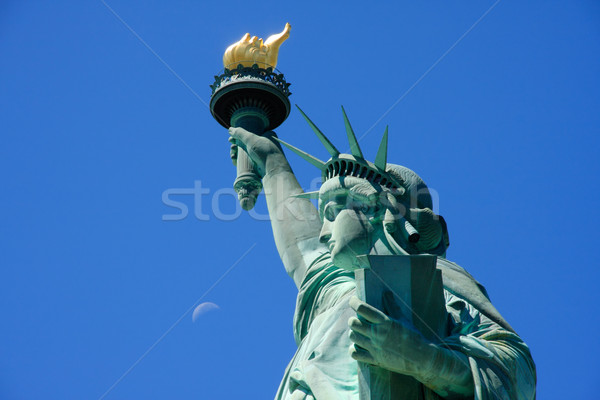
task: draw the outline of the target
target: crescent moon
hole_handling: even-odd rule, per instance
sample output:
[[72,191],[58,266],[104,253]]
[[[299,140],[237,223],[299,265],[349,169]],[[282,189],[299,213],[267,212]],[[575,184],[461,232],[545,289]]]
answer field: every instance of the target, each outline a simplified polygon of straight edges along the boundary
[[195,321],[202,315],[207,313],[211,311],[220,309],[220,307],[214,303],[210,302],[205,302],[200,304],[195,308],[193,312],[192,317],[193,322],[197,322]]

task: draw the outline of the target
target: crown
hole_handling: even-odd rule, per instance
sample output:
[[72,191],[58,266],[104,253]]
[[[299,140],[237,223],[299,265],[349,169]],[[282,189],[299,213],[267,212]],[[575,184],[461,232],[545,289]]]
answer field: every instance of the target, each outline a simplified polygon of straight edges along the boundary
[[[322,171],[322,183],[332,178],[349,176],[365,179],[374,185],[394,190],[403,189],[404,181],[401,177],[386,170],[387,162],[388,134],[388,126],[385,130],[374,163],[365,160],[356,136],[342,105],[342,111],[344,118],[346,132],[350,146],[351,154],[342,154],[300,108],[297,104],[296,106],[302,115],[331,156],[329,160],[325,162],[307,153],[300,149],[277,138],[274,139]],[[303,193],[295,197],[312,198],[318,198],[318,191]]]

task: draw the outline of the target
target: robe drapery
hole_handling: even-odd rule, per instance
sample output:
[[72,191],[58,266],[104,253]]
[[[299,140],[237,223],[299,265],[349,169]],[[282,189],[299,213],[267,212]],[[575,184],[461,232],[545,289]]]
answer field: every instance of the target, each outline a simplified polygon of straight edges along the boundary
[[[353,273],[334,266],[328,253],[324,253],[311,264],[299,290],[294,319],[294,334],[298,349],[288,366],[276,396],[276,400],[293,400],[312,397],[317,400],[358,400],[358,363],[348,355],[350,345],[348,319],[355,314],[347,302],[357,292]],[[444,340],[444,346],[460,352],[467,356],[473,379],[476,399],[486,400],[497,399],[521,399],[526,400],[535,398],[535,367],[527,346],[492,305],[484,288],[461,267],[442,258],[438,258],[437,267],[442,273],[445,303],[449,318],[448,336]]]

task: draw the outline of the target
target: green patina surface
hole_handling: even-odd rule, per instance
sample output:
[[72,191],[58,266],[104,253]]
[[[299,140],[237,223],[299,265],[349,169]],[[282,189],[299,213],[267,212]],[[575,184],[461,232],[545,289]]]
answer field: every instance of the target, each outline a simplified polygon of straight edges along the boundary
[[[294,321],[294,335],[299,348],[286,369],[276,399],[408,399],[468,398],[483,399],[535,399],[535,367],[527,346],[492,305],[484,288],[462,268],[445,258],[449,242],[448,228],[442,217],[435,214],[427,186],[417,174],[405,167],[388,163],[386,129],[374,163],[365,160],[349,120],[343,112],[352,154],[342,154],[304,113],[300,111],[332,157],[327,161],[322,161],[278,139],[268,130],[273,118],[263,107],[247,104],[227,112],[229,132],[234,143],[232,153],[237,158],[238,178],[251,174],[254,184],[264,186],[275,242],[284,267],[299,289]],[[211,109],[223,90],[238,83],[261,79],[276,90],[275,98],[287,100],[287,84],[280,85],[284,77],[269,70],[241,66],[216,78]],[[277,140],[321,170],[323,184],[318,192],[304,194]],[[424,262],[427,256],[428,267],[414,267]],[[311,203],[311,198],[320,201],[317,208]],[[283,121],[290,111],[282,108]],[[251,149],[249,154],[236,148]]]

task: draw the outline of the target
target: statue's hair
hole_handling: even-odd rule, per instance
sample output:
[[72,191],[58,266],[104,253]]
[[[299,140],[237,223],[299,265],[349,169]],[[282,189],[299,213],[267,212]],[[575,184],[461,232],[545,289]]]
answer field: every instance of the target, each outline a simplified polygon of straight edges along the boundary
[[[449,237],[446,223],[442,216],[436,215],[433,211],[433,201],[429,189],[423,180],[412,170],[401,165],[387,164],[386,170],[389,174],[397,176],[403,179],[405,188],[410,199],[411,219],[416,223],[416,228],[420,234],[420,238],[418,246],[430,253],[444,256],[445,252],[449,245]],[[418,213],[411,209],[420,209]]]
[[381,193],[390,193],[394,195],[401,195],[405,193],[410,197],[410,208],[433,208],[433,204],[431,196],[427,186],[423,180],[413,171],[403,166],[392,164],[387,164],[386,172],[404,182],[404,188],[400,190],[387,188],[371,182],[365,179],[351,176],[346,176],[335,179],[330,179],[323,183],[322,190],[329,192],[343,192],[347,191],[369,200],[376,200],[376,198],[385,199],[385,196],[380,196]]
[[324,182],[321,191],[325,191],[334,195],[338,193],[349,193],[369,201],[376,201],[381,190],[373,185],[371,182],[361,178],[349,176],[345,176],[327,180],[328,181]]
[[433,202],[428,188],[424,181],[412,170],[404,166],[387,163],[386,172],[404,181],[404,186],[411,200],[411,207],[418,208],[428,208],[433,209]]

